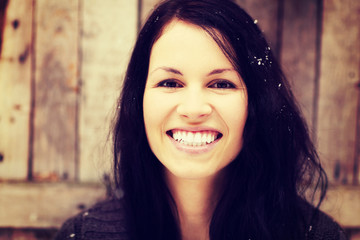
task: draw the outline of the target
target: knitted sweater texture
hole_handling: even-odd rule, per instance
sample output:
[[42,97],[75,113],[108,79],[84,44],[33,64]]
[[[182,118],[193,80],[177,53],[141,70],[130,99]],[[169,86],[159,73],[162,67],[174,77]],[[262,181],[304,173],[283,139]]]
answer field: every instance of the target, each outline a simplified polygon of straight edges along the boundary
[[[121,200],[108,200],[97,204],[89,210],[81,213],[65,222],[57,234],[54,240],[129,240],[126,232],[123,206]],[[310,216],[313,211],[317,211],[310,223],[307,223],[307,233],[304,232],[304,240],[347,240],[346,235],[340,226],[328,216],[322,212],[315,209],[309,206],[306,206],[304,216]]]

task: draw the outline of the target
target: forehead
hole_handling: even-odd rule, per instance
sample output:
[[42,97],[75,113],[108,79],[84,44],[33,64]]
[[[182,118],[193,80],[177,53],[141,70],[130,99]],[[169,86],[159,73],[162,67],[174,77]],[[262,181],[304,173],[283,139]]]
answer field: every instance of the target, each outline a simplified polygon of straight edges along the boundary
[[[205,30],[201,27],[178,19],[172,19],[164,28],[160,36],[154,44],[151,51],[150,64],[151,65],[160,61],[165,61],[169,64],[175,63],[179,64],[187,61],[195,64],[204,63],[211,65],[216,65],[220,64],[230,66],[231,64],[216,41],[212,38],[214,37],[223,42],[223,38],[219,32],[213,29]],[[209,34],[210,30],[213,37]]]

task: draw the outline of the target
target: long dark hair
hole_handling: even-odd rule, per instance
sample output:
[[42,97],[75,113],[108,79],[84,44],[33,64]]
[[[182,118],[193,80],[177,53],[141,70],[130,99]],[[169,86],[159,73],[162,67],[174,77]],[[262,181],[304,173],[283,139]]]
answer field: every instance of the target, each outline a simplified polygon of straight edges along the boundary
[[295,102],[289,86],[262,33],[249,15],[242,9],[230,0],[167,0],[160,4],[150,16],[139,34],[127,71],[122,92],[119,101],[119,109],[114,130],[114,171],[116,184],[125,192],[124,199],[129,233],[132,239],[181,239],[177,216],[173,210],[176,206],[166,185],[163,174],[163,167],[151,151],[146,136],[143,115],[143,97],[148,70],[151,48],[162,32],[165,25],[175,18],[200,26],[212,36],[244,80],[248,93],[248,116],[243,135],[244,140],[242,150],[235,160],[227,168],[227,180],[224,188],[224,192],[217,205],[210,224],[210,239],[304,239],[303,219],[301,208],[305,201],[304,192],[312,186],[320,189],[320,203],[326,191],[326,176],[320,164],[305,123]]

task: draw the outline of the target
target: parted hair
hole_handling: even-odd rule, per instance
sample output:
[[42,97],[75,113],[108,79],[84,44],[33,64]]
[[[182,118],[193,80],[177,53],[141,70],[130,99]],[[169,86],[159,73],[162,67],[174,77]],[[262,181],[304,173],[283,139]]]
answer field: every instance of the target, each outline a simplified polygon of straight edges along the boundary
[[248,100],[248,115],[243,134],[243,145],[241,151],[234,161],[226,168],[226,183],[223,187],[223,192],[212,216],[209,233],[212,240],[233,239],[303,239],[305,233],[301,206],[306,202],[304,194],[308,190],[320,192],[320,203],[326,192],[327,180],[310,137],[306,124],[296,103],[287,81],[264,36],[252,18],[236,4],[229,0],[167,0],[160,3],[153,11],[140,31],[129,63],[119,101],[119,110],[116,117],[113,132],[114,171],[116,186],[123,189],[127,226],[131,239],[155,239],[160,240],[181,239],[176,206],[164,179],[163,166],[157,159],[151,150],[146,137],[143,114],[143,97],[148,71],[150,54],[154,42],[160,37],[165,26],[174,18],[199,26],[213,38],[241,76],[247,88]]

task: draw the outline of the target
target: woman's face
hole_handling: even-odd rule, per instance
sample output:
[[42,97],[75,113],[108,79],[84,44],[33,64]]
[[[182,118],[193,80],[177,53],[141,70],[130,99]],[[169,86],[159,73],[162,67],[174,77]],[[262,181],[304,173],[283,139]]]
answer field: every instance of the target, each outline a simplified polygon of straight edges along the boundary
[[173,20],[165,28],[161,36],[154,44],[151,51],[148,75],[143,99],[144,119],[147,138],[152,151],[169,172],[178,177],[192,179],[213,176],[230,163],[239,153],[242,147],[242,138],[244,126],[247,118],[247,92],[242,79],[216,43],[203,29],[195,25],[178,20]]

